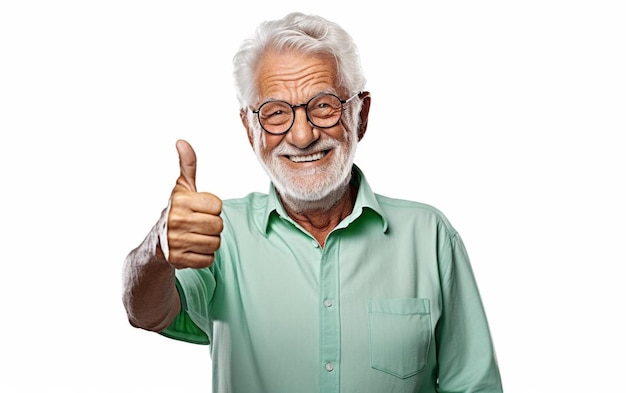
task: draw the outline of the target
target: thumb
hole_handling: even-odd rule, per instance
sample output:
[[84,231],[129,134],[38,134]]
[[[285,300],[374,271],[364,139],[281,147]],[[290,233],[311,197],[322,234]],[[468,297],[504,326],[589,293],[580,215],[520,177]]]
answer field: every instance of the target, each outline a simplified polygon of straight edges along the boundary
[[177,183],[180,186],[184,187],[188,191],[197,192],[196,185],[196,155],[194,150],[190,144],[186,141],[181,139],[176,142],[176,148],[179,156],[180,174]]

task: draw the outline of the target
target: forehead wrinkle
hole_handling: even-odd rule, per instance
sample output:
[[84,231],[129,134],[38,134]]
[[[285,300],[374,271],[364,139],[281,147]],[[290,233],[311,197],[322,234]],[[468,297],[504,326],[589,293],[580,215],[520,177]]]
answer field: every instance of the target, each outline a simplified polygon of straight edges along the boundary
[[322,72],[316,71],[311,73],[301,72],[295,72],[290,75],[283,74],[270,76],[261,82],[261,95],[271,99],[283,99],[288,97],[281,97],[275,95],[277,94],[286,94],[291,98],[299,98],[295,96],[301,93],[312,96],[321,92],[334,92],[332,85],[333,78],[331,72]]
[[294,62],[292,58],[287,60],[286,64],[280,61],[281,56],[273,57],[268,55],[262,63],[257,72],[257,79],[259,82],[259,91],[262,99],[303,99],[322,92],[335,92],[334,88],[336,77],[336,72],[332,62],[328,62],[327,59],[316,57],[310,57],[299,62]]

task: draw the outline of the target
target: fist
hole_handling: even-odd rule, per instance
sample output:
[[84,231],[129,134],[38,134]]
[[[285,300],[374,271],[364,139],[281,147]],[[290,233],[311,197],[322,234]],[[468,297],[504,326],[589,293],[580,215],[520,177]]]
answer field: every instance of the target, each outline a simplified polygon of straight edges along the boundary
[[179,140],[176,144],[179,157],[180,173],[170,198],[170,208],[167,226],[167,238],[169,249],[169,263],[176,268],[202,268],[210,266],[214,260],[214,254],[220,245],[220,237],[223,227],[223,222],[220,216],[223,202],[217,197],[209,193],[197,192],[196,185],[196,155],[190,144],[183,140]]

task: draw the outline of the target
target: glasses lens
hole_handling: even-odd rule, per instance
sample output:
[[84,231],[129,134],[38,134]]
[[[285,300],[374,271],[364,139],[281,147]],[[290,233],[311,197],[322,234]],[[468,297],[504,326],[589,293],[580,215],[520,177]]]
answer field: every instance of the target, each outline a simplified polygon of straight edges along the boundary
[[259,119],[262,127],[267,131],[271,133],[282,133],[289,129],[292,123],[293,117],[293,112],[291,107],[286,102],[276,101],[270,101],[263,104],[259,109]]
[[327,128],[332,127],[337,124],[342,114],[342,104],[339,98],[331,94],[325,94],[315,97],[310,100],[307,106],[307,111],[309,119],[316,127]]
[[[342,103],[338,97],[332,94],[324,94],[313,97],[306,105],[307,119],[315,126],[321,128],[329,128],[336,125],[341,117],[342,113]],[[264,130],[273,134],[281,134],[287,132],[292,126],[294,119],[294,110],[292,106],[286,102],[282,101],[269,101],[261,105],[258,111],[258,115],[260,123]],[[298,105],[294,107],[300,107],[305,105]]]

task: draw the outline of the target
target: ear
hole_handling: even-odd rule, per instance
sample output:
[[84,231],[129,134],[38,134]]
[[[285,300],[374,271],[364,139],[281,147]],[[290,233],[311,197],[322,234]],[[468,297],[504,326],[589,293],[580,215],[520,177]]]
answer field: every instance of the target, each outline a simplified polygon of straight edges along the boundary
[[361,141],[367,129],[369,112],[371,101],[371,97],[369,92],[366,91],[359,94],[359,96],[362,100],[362,104],[360,114],[360,123],[358,133],[358,140]]
[[252,148],[254,148],[254,142],[253,135],[252,131],[248,122],[247,114],[246,110],[242,109],[240,111],[240,117],[244,127],[246,130],[249,142]]

